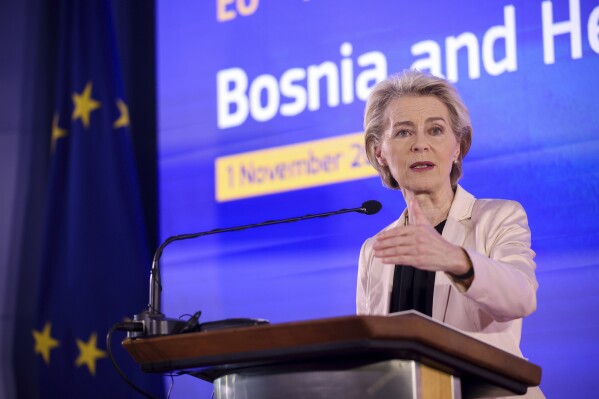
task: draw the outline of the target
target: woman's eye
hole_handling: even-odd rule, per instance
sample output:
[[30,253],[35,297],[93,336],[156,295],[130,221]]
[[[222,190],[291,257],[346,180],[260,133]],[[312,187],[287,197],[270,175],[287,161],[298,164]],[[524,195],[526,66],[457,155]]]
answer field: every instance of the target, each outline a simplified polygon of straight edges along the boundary
[[443,133],[443,129],[440,127],[434,127],[431,129],[431,133],[434,135],[439,135]]
[[396,136],[399,137],[408,137],[410,134],[409,130],[400,130],[396,132]]

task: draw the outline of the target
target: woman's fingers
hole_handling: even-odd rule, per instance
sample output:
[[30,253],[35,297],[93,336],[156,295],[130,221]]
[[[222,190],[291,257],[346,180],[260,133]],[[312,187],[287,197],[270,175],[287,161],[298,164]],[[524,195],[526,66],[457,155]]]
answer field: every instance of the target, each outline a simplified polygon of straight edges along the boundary
[[449,243],[443,238],[429,225],[410,225],[396,227],[380,233],[375,237],[375,241],[373,245],[374,256],[380,259],[384,264],[404,264],[409,265],[426,270],[443,270],[447,259],[448,251],[452,249],[453,245]]
[[388,230],[379,234],[375,237],[375,241],[373,245],[374,254],[376,257],[380,257],[399,254],[406,254],[415,253],[418,248],[420,248],[428,242],[427,234],[422,232],[418,232],[418,230],[423,230],[423,226],[403,226]]

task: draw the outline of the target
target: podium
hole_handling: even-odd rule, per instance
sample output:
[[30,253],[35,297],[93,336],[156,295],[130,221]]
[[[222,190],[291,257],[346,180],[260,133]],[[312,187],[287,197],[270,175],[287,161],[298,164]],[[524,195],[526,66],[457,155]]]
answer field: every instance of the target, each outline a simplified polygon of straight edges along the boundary
[[212,382],[214,386],[214,397],[218,399],[317,398],[468,398],[506,396],[526,393],[528,387],[540,385],[541,367],[478,340],[415,312],[406,312],[390,316],[351,316],[174,335],[123,340],[123,346],[145,372],[187,374]]

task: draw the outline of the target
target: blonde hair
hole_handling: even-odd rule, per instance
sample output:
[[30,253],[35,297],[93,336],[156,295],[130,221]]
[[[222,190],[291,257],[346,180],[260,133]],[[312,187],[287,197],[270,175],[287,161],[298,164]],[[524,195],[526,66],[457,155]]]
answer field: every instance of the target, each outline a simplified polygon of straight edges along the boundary
[[366,105],[364,117],[365,145],[367,156],[371,164],[378,172],[384,185],[391,188],[399,188],[399,184],[392,176],[388,166],[381,166],[376,159],[376,148],[380,145],[388,123],[386,116],[386,111],[392,100],[410,96],[433,96],[442,102],[448,109],[451,127],[460,147],[459,157],[453,165],[450,174],[451,185],[455,186],[462,175],[462,161],[470,149],[472,138],[472,128],[468,111],[457,91],[447,80],[414,70],[407,70],[400,74],[393,75],[380,82],[375,86],[370,94]]

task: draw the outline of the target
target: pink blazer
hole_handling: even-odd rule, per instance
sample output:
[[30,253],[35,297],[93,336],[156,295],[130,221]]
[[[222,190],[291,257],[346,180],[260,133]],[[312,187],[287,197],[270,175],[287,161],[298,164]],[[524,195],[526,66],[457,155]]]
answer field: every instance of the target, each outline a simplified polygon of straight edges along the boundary
[[[534,252],[531,248],[531,236],[525,211],[519,203],[512,201],[489,199],[476,199],[459,185],[442,234],[446,240],[465,249],[474,265],[475,279],[467,290],[445,272],[436,272],[432,317],[456,328],[474,337],[518,356],[523,356],[519,347],[523,318],[536,310],[536,292],[538,285],[535,275]],[[385,265],[372,255],[373,238],[369,238],[362,247],[360,255],[356,298],[358,314],[375,315],[386,315],[389,311],[394,269],[393,265]],[[537,389],[530,389],[528,394],[519,398],[543,398],[542,393]],[[405,209],[400,218],[385,229],[405,223],[407,213]]]

